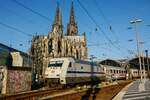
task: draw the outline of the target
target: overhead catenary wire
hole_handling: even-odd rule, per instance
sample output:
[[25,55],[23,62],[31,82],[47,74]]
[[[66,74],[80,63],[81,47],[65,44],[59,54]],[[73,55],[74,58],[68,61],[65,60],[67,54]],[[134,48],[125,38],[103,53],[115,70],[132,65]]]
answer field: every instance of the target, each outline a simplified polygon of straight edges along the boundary
[[99,29],[107,40],[110,44],[119,50],[121,49],[116,46],[114,44],[111,40],[101,28],[99,25],[89,13],[82,3],[78,0],[77,0],[79,4],[86,13],[88,16]]
[[[11,26],[3,23],[1,21],[0,24],[1,25],[5,27],[16,31],[26,36],[30,36],[29,37],[33,35],[31,34],[29,34],[21,30]],[[15,38],[15,41],[22,42],[24,41],[16,40]],[[22,44],[22,43],[21,42],[21,44]],[[11,45],[12,45],[12,44],[11,43]]]
[[[25,8],[25,9],[28,9],[30,11],[40,16],[39,14],[41,13],[39,13],[37,11],[35,11],[34,10],[26,6],[26,5],[23,4],[23,5],[22,5],[22,3],[20,3],[20,0],[18,5],[19,5]],[[21,30],[3,23],[2,24],[0,23],[2,25],[8,28],[12,29],[19,32],[21,32],[21,33],[26,34],[26,32],[24,32]],[[106,38],[108,38],[107,40],[109,41],[112,45],[115,46],[114,42],[106,34],[102,32],[103,34],[105,34],[104,36],[105,36]],[[100,29],[100,31],[103,31],[103,30],[101,30],[100,26],[98,25],[98,23],[92,18],[92,16],[90,15],[94,22],[94,23],[96,22],[97,23],[96,26],[99,26],[98,28]],[[43,15],[41,17],[45,19],[46,18],[49,21],[48,17],[45,16],[45,18],[44,17],[42,17]],[[12,1],[17,1],[18,2],[17,0],[12,0]],[[119,48],[116,48],[119,49]],[[17,3],[16,4],[17,4]],[[21,4],[21,5],[20,4]],[[23,5],[24,5],[24,6]],[[29,8],[29,9],[28,8]],[[105,35],[106,35],[106,36]]]
[[[97,7],[99,15],[101,15],[105,21],[110,26],[108,27],[111,33],[113,34],[114,37],[115,37],[115,42],[114,42],[115,44],[119,43],[119,38],[116,36],[116,32],[114,30],[112,26],[112,25],[103,12],[100,6],[99,5],[98,3],[97,0],[93,0],[94,3],[95,3],[95,5],[97,5],[96,7]],[[120,45],[118,44],[118,48],[120,49]],[[94,1],[95,1],[95,2]]]
[[6,12],[10,14],[11,14],[11,16],[15,15],[14,16],[18,18],[16,19],[20,18],[18,19],[24,19],[20,21],[24,21],[28,23],[33,24],[33,23],[40,26],[40,28],[43,28],[43,25],[41,25],[38,23],[36,22],[38,21],[34,21],[16,12],[12,9],[7,7],[8,8],[0,6],[0,8],[4,9],[5,11]]
[[[26,17],[19,15],[19,13],[17,13],[11,9],[7,8],[5,8],[1,6],[0,8],[2,8],[6,10],[7,12],[12,14],[20,18],[22,18],[29,23],[33,23],[33,21],[26,18]],[[32,34],[28,34],[28,33],[21,30],[17,28],[11,26],[7,24],[5,24],[2,22],[0,23],[1,25],[14,30],[20,32],[24,34],[24,35],[33,36]]]
[[[98,10],[98,12],[100,15],[102,15],[103,18],[107,24],[109,25],[109,29],[110,31],[113,35],[117,39],[115,40],[117,43],[121,42],[119,41],[119,38],[117,37],[116,32],[114,31],[114,28],[112,27],[112,24],[110,23],[110,20],[107,19],[108,17],[105,16],[105,14],[103,12],[99,4],[97,1],[97,0],[93,0],[94,3],[94,2]],[[121,48],[121,46],[118,44],[118,47],[122,49],[126,49],[126,51],[128,51],[128,49],[126,47]],[[95,2],[94,1],[95,1]]]
[[115,40],[119,40],[117,36],[116,37],[116,33],[113,28],[111,22],[110,24],[110,19],[109,21],[103,12],[98,2],[96,1],[98,0],[93,0],[93,1],[95,4],[98,10],[98,13],[102,16],[105,21],[109,26],[109,29],[112,34],[113,32],[113,36],[117,39]]
[[[40,13],[25,5],[19,1],[15,0],[11,0],[11,1],[20,6],[33,13],[48,21],[48,23],[50,19],[46,16],[45,16]],[[11,26],[2,22],[0,22],[0,26],[1,25],[5,27],[16,31],[21,33],[22,34],[26,35],[27,36],[32,36],[32,35],[25,32],[17,28]]]
[[19,18],[23,19],[29,23],[32,23],[34,21],[27,19],[27,18],[23,16],[18,13],[17,13],[11,9],[7,7],[8,8],[0,6],[0,9],[4,9],[5,11],[6,12],[10,14],[12,15],[10,16],[14,15],[18,17]]
[[[78,0],[77,1],[80,6],[85,12],[87,15],[96,26],[102,33],[106,39],[110,44],[111,45],[117,49],[120,53],[119,54],[121,53],[122,56],[125,52],[121,50],[120,45],[119,47],[116,45],[114,43],[107,35],[101,28],[100,26],[96,21],[90,14],[84,5]],[[98,33],[100,34],[99,31]]]
[[24,8],[37,15],[48,21],[51,20],[46,16],[45,16],[38,12],[32,9],[20,2],[16,0],[12,0],[13,2],[20,6]]
[[[43,15],[36,11],[35,11],[32,9],[21,3],[16,0],[12,0],[13,2],[19,5],[28,10],[37,15],[38,15],[43,18],[49,21],[49,18]],[[106,35],[100,28],[99,26],[93,18],[88,14],[94,23],[96,23],[96,24],[102,32],[109,42],[113,45],[115,45],[113,43]],[[79,0],[77,1],[80,2]],[[86,12],[88,13],[87,10]],[[118,49],[119,49],[119,48],[118,47]]]
[[29,34],[21,30],[11,26],[4,23],[0,22],[0,26],[1,25],[5,27],[16,31],[24,35],[28,36],[32,36],[32,34]]

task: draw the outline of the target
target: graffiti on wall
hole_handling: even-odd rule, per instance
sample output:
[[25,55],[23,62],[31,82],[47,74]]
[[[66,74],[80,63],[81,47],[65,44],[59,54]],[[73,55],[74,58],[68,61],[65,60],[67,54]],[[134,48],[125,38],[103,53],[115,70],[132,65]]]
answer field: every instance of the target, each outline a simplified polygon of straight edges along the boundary
[[0,65],[0,92],[2,89],[2,84],[4,77],[4,70]]
[[8,74],[7,87],[7,93],[11,94],[19,92],[27,91],[31,90],[31,72],[29,71],[24,71],[12,70],[8,70]]

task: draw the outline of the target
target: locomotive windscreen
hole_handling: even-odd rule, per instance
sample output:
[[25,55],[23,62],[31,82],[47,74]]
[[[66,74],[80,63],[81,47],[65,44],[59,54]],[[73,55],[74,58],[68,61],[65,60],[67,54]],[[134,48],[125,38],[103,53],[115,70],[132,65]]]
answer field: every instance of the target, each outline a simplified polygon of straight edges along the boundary
[[51,61],[48,65],[48,67],[61,67],[63,63],[63,61]]

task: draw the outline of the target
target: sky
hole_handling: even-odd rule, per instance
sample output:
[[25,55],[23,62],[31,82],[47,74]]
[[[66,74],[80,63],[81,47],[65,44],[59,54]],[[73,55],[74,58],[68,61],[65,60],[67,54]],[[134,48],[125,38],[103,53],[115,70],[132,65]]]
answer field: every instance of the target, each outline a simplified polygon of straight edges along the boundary
[[[141,18],[142,22],[138,23],[136,28],[138,33],[140,37],[140,40],[143,44],[140,45],[140,50],[141,52],[145,50],[150,50],[150,0],[74,0],[75,19],[78,25],[78,29],[80,36],[84,32],[86,32],[88,52],[88,56],[93,55],[97,57],[97,59],[129,59],[133,57],[137,54],[136,41],[136,35],[134,25],[129,23],[132,20]],[[32,36],[36,34],[41,35],[48,35],[48,32],[50,32],[53,23],[56,10],[56,5],[57,1],[58,1],[61,9],[64,31],[66,34],[66,27],[69,19],[71,0],[4,0],[0,0],[0,43],[7,45],[22,51],[27,52],[31,45]],[[22,3],[25,7],[21,6]]]

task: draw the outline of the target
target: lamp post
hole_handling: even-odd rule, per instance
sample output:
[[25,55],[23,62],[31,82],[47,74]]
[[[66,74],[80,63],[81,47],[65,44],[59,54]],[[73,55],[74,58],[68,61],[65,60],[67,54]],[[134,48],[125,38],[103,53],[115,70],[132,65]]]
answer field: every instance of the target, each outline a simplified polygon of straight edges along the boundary
[[142,82],[142,72],[141,59],[140,47],[140,43],[139,45],[140,41],[139,34],[137,30],[137,23],[142,22],[142,20],[140,19],[135,19],[129,22],[132,24],[134,24],[134,27],[136,35],[137,49],[139,61],[140,71],[140,78]]
[[142,60],[143,64],[142,62],[143,67],[143,71],[144,81],[146,79],[145,70],[146,70],[145,67],[145,63],[144,58],[145,60],[144,55],[142,51],[142,56],[143,62]]
[[[145,60],[143,59],[145,59],[144,55],[144,51],[142,51],[141,53],[142,63],[143,68],[142,66],[143,69],[142,72],[144,80],[146,79],[146,75],[145,72],[146,72],[145,65]],[[145,42],[140,42],[141,46],[141,49],[142,47]]]

